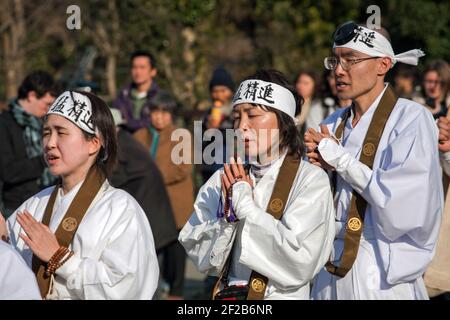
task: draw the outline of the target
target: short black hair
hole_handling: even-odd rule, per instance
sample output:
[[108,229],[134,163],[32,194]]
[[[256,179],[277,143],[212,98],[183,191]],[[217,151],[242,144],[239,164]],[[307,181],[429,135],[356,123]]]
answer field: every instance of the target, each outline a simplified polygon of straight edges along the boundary
[[156,68],[156,60],[153,54],[147,51],[143,50],[135,50],[131,55],[130,60],[130,64],[132,64],[134,59],[137,57],[147,57],[149,60],[151,68]]
[[399,64],[396,68],[394,74],[395,77],[410,78],[416,78],[416,70],[417,70],[415,66],[407,65],[403,64]]
[[[302,136],[300,132],[300,127],[296,125],[293,119],[285,113],[277,109],[271,107],[261,106],[264,109],[275,113],[277,117],[281,140],[280,143],[281,150],[287,148],[289,154],[297,158],[301,158],[303,153],[303,148],[304,146]],[[296,91],[292,84],[282,72],[272,69],[260,69],[253,75],[246,79],[253,79],[260,80],[277,84],[289,90],[293,94],[296,104],[295,116],[301,113],[301,107],[303,103],[303,99]]]
[[26,99],[29,92],[34,91],[38,97],[36,98],[41,98],[48,93],[53,97],[57,97],[59,92],[58,87],[53,78],[49,73],[41,70],[37,70],[28,74],[21,84],[18,89],[18,94],[17,92],[18,99]]
[[159,110],[167,111],[168,112],[172,114],[174,114],[175,111],[177,107],[177,103],[176,101],[171,94],[167,91],[161,90],[150,100],[149,105],[150,111]]

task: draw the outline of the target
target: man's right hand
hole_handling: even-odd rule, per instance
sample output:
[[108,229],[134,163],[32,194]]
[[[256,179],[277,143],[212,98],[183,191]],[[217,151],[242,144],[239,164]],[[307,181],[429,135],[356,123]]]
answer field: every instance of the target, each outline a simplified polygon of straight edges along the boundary
[[307,149],[306,155],[310,163],[319,167],[326,170],[333,170],[334,168],[325,162],[317,149],[319,144],[322,139],[331,137],[330,133],[325,125],[321,124],[321,132],[318,132],[310,127],[306,132],[304,136],[304,142]]
[[439,130],[439,144],[438,146],[440,151],[444,153],[450,151],[450,121],[445,117],[440,117],[437,122],[437,123]]

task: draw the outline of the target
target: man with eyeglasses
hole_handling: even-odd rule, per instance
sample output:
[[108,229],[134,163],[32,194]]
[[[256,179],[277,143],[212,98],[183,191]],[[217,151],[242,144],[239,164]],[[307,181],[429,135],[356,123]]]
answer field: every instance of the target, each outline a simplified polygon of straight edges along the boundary
[[431,114],[427,109],[413,101],[396,97],[390,85],[384,82],[385,76],[396,62],[417,65],[419,57],[424,55],[421,50],[412,50],[398,55],[394,54],[387,32],[383,29],[370,29],[352,22],[347,22],[339,27],[334,34],[333,56],[324,59],[325,67],[335,73],[338,99],[352,99],[352,105],[333,114],[323,122],[319,132],[311,128],[305,133],[305,142],[310,162],[329,171],[335,194],[336,214],[336,236],[333,252],[329,260],[314,282],[312,295],[313,299],[428,299],[422,277],[433,256],[440,225],[443,202],[443,194],[437,145],[438,130]]

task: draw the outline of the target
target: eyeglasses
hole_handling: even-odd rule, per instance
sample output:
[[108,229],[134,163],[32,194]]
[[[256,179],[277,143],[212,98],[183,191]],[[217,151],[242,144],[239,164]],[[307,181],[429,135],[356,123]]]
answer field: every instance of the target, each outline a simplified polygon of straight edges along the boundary
[[353,39],[356,35],[356,30],[358,26],[355,22],[351,21],[349,21],[340,25],[333,34],[333,40],[335,44],[339,46],[347,43]]
[[332,71],[336,70],[336,69],[339,63],[344,71],[349,71],[351,67],[353,65],[366,60],[375,59],[380,58],[378,57],[371,57],[355,59],[345,59],[334,57],[326,57],[324,60],[324,65],[327,70],[331,70]]
[[440,80],[423,80],[423,83],[429,85],[439,85],[443,82]]

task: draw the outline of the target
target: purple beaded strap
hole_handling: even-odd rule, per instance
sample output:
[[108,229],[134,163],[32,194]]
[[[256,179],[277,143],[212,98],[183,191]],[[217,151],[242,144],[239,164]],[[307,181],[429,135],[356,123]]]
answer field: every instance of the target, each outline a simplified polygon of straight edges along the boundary
[[222,196],[221,195],[222,191],[220,194],[219,201],[219,205],[216,212],[216,217],[219,219],[221,219],[225,217],[225,214],[223,208]]

